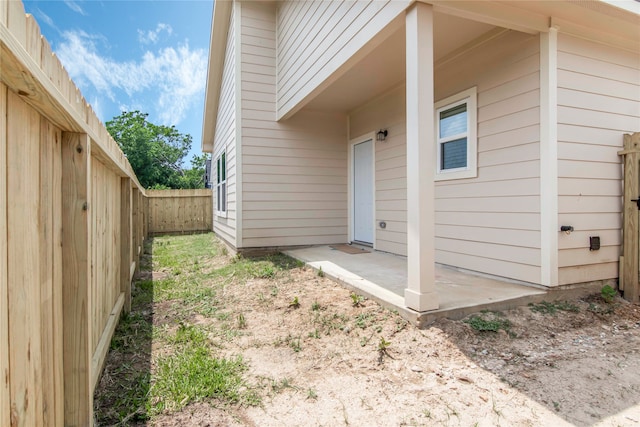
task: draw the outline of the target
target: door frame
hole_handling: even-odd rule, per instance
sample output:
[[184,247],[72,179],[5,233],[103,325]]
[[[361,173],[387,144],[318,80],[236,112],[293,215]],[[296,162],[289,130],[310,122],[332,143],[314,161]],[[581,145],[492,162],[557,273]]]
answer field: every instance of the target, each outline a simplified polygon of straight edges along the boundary
[[354,240],[355,229],[354,224],[354,186],[354,151],[356,145],[371,140],[372,144],[372,187],[373,200],[372,207],[372,215],[373,221],[372,225],[373,237],[372,248],[376,249],[377,236],[376,215],[376,172],[375,168],[376,150],[376,135],[374,131],[349,140],[348,158],[348,241],[353,244]]

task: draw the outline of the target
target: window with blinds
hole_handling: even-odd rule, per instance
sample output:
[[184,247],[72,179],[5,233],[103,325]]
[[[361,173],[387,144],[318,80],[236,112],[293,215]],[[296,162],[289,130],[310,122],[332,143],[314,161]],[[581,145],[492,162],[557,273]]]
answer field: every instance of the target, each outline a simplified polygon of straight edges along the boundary
[[219,156],[216,161],[216,212],[221,216],[225,216],[227,211],[226,188],[226,152],[223,151]]
[[436,103],[436,130],[437,152],[437,179],[452,179],[473,177],[477,176],[476,163],[477,151],[476,130],[476,89],[473,88]]

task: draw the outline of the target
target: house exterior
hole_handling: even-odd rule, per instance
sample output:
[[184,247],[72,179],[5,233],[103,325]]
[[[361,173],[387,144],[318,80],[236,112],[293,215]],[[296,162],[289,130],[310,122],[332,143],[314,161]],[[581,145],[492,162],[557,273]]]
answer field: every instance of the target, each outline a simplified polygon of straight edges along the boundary
[[214,193],[214,231],[234,250],[361,242],[377,250],[407,256],[408,274],[405,305],[419,312],[438,308],[433,267],[437,263],[548,288],[616,279],[621,248],[622,168],[619,155],[624,134],[640,130],[640,6],[637,2],[515,1],[391,1],[215,1],[202,144],[203,151],[212,152],[212,186]]

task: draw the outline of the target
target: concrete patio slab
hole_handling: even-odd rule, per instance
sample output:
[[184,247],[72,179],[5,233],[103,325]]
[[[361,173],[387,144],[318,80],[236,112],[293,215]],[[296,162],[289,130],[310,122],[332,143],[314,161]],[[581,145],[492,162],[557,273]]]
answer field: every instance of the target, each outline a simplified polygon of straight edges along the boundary
[[317,246],[284,251],[290,256],[301,261],[318,270],[322,269],[324,274],[348,288],[363,294],[389,308],[397,310],[405,318],[423,327],[439,318],[460,319],[472,313],[486,309],[503,310],[545,300],[555,300],[561,297],[568,297],[567,292],[584,294],[598,290],[594,286],[562,291],[550,291],[505,280],[501,280],[442,266],[436,266],[436,285],[439,302],[439,310],[419,313],[404,306],[404,291],[407,281],[407,262],[406,257],[374,251],[366,253],[350,254],[334,249],[329,246]]

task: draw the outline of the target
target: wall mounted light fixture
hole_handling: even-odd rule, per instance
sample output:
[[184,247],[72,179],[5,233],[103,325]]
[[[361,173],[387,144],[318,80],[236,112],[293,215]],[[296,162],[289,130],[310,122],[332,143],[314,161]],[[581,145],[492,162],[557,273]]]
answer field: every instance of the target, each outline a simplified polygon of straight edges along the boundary
[[376,137],[377,141],[385,141],[386,138],[388,134],[388,132],[386,129],[382,129],[377,132]]

